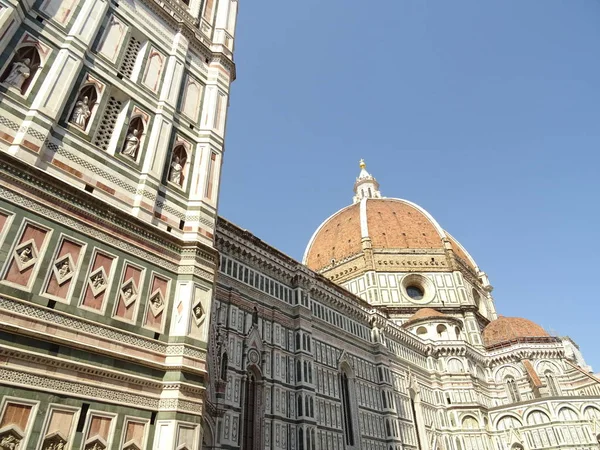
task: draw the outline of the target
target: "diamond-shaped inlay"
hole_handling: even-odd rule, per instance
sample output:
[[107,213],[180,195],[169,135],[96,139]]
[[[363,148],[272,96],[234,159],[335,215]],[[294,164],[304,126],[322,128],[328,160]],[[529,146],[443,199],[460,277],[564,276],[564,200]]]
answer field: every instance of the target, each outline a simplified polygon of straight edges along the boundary
[[88,440],[85,445],[84,449],[87,450],[106,450],[106,442],[100,437],[99,436],[95,436],[95,437],[88,439]]
[[108,283],[108,279],[105,271],[102,266],[91,273],[88,279],[88,283],[92,291],[94,297],[96,297],[106,290]]
[[18,427],[11,425],[0,430],[0,449],[5,450],[15,450],[19,449],[22,440],[24,436],[24,434]]
[[121,285],[120,295],[126,307],[129,307],[132,303],[136,301],[138,297],[138,293],[137,288],[133,279],[134,278],[130,278]]
[[65,450],[66,448],[67,441],[59,432],[55,432],[47,436],[42,445],[42,450]]
[[205,316],[205,312],[203,307],[200,301],[197,301],[192,308],[192,314],[197,325],[200,326],[201,324],[204,320]]
[[20,272],[22,272],[36,263],[38,259],[38,250],[36,244],[32,238],[16,247],[14,251],[14,255],[16,263]]
[[164,298],[160,290],[157,290],[152,293],[149,300],[151,310],[155,318],[164,310],[165,304]]
[[60,258],[55,261],[53,268],[53,272],[60,286],[61,285],[73,277],[74,272],[75,268],[75,264],[70,254],[67,254]]

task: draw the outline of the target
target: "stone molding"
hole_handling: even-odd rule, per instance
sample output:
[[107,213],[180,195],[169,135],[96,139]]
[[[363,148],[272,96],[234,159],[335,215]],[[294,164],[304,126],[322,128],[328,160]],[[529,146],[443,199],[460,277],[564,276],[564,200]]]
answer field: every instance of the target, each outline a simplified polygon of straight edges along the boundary
[[[24,331],[30,334],[39,334],[41,330],[48,328],[48,324],[52,324],[51,334],[47,334],[57,340],[57,334],[62,330],[74,333],[81,338],[80,342],[69,340],[72,345],[78,344],[85,348],[90,348],[95,353],[114,353],[136,359],[141,363],[146,365],[157,366],[166,370],[180,369],[189,370],[205,374],[206,350],[184,344],[168,344],[84,319],[75,317],[67,314],[5,296],[0,296],[0,317],[10,315],[9,327],[18,328],[14,323],[18,316],[36,322]],[[102,347],[99,342],[101,340],[113,343],[118,343],[130,351],[125,353],[112,351],[109,347]],[[181,361],[195,364],[172,365],[167,364],[165,358],[179,356]],[[47,340],[53,340],[50,336]],[[199,363],[202,368],[198,368]]]

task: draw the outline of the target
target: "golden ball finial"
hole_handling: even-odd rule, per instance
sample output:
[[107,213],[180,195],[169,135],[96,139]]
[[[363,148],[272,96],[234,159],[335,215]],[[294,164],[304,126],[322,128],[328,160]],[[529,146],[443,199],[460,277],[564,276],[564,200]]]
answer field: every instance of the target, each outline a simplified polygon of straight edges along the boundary
[[365,159],[361,159],[359,163],[359,167],[362,169],[365,169],[366,168],[366,164],[364,160]]

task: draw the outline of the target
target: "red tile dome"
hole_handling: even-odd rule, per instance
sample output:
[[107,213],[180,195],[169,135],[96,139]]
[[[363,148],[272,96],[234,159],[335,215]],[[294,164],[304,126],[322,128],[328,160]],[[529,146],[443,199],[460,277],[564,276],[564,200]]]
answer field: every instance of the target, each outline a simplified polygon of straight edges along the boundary
[[450,316],[444,314],[432,308],[421,308],[414,314],[410,317],[408,321],[401,325],[404,327],[407,327],[416,323],[430,320],[434,319],[451,320],[457,320]]
[[525,318],[499,316],[499,318],[489,323],[483,330],[483,338],[486,348],[513,341],[524,341],[528,340],[532,341],[553,339],[541,326]]

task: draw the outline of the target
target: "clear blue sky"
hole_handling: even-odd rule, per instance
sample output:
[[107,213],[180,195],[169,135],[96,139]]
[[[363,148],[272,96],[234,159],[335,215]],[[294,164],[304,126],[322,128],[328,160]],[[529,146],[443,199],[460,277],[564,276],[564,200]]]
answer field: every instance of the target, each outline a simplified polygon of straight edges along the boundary
[[240,0],[236,49],[238,77],[232,88],[219,213],[296,259],[300,260],[310,236],[323,220],[351,202],[353,181],[358,174],[358,159],[365,158],[370,172],[378,178],[384,196],[409,199],[423,206],[466,247],[492,281],[497,308],[502,315],[526,317],[561,335],[569,335],[580,344],[587,362],[600,372],[599,224],[600,162],[600,1],[592,0],[463,1],[389,0],[374,3],[354,0],[255,1]]

